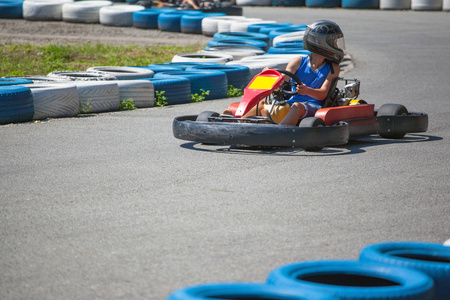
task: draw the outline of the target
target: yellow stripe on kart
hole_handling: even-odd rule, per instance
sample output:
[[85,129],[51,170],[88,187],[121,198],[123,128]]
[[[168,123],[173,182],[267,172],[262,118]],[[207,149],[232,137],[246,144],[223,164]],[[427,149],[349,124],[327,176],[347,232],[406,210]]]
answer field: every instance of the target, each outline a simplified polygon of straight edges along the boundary
[[260,76],[259,76],[255,78],[252,83],[248,88],[249,89],[250,89],[257,90],[255,89],[264,90],[268,90],[273,88],[278,79],[278,77]]

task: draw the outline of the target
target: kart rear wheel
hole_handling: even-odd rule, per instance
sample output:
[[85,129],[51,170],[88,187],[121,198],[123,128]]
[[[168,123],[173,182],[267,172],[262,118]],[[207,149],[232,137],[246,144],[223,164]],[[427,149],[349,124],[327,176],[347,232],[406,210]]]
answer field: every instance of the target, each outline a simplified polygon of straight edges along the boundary
[[[325,122],[320,118],[314,117],[309,117],[302,119],[300,122],[299,127],[303,128],[318,127],[326,126]],[[312,147],[307,147],[303,149],[306,151],[314,152],[321,151],[323,148],[323,146],[310,146]]]
[[220,114],[216,112],[210,111],[204,111],[197,116],[196,121],[201,122],[208,122],[208,119],[211,117],[216,117],[220,116]]
[[[408,111],[406,107],[402,105],[396,104],[383,104],[378,111],[377,116],[395,116],[408,115]],[[379,132],[380,136],[384,138],[395,139],[400,139],[404,137],[406,133],[404,132]]]

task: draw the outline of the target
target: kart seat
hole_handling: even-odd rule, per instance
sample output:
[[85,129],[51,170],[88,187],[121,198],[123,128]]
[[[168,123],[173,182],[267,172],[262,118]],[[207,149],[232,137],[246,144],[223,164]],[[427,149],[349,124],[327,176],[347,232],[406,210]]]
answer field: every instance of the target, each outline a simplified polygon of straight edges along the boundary
[[324,101],[325,101],[323,106],[322,107],[322,108],[335,107],[339,105],[338,102],[339,89],[337,87],[338,82],[339,78],[338,77],[334,79],[328,92],[328,94]]

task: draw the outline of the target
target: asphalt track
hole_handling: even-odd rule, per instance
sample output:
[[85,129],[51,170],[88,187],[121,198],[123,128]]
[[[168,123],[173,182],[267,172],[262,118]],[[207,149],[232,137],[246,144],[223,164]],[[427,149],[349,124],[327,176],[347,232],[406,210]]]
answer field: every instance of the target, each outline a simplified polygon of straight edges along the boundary
[[307,23],[319,19],[331,19],[340,24],[345,34],[347,50],[354,60],[355,68],[345,76],[362,80],[361,96],[378,107],[385,103],[402,103],[410,110],[428,112],[430,121],[429,131],[423,134],[411,134],[400,140],[384,140],[374,136],[342,146],[326,148],[321,153],[309,153],[300,149],[264,150],[206,146],[173,139],[171,125],[175,116],[210,110],[220,111],[228,105],[229,99],[185,105],[103,114],[95,116],[0,126],[1,169],[0,250],[0,299],[163,299],[174,290],[189,285],[209,282],[264,281],[269,271],[285,263],[321,259],[356,259],[361,248],[372,243],[388,241],[415,241],[441,243],[450,238],[449,178],[450,120],[449,94],[450,60],[450,14],[442,12],[376,11],[329,9],[245,8],[245,16],[297,23]]

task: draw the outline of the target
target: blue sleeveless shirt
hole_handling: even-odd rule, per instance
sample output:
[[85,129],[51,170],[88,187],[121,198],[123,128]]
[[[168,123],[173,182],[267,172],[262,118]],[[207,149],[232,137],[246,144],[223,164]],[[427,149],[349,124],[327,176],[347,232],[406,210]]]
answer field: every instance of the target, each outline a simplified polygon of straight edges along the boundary
[[[327,76],[331,69],[330,64],[326,63],[322,64],[318,69],[314,71],[311,67],[310,60],[310,56],[303,56],[299,67],[295,74],[301,81],[302,83],[311,88],[315,89],[319,89],[323,84]],[[286,101],[290,105],[296,102],[309,102],[321,106],[324,104],[324,100],[319,100],[307,95],[296,94]],[[294,92],[297,88],[293,85],[292,89]],[[292,78],[291,81],[295,82]]]

